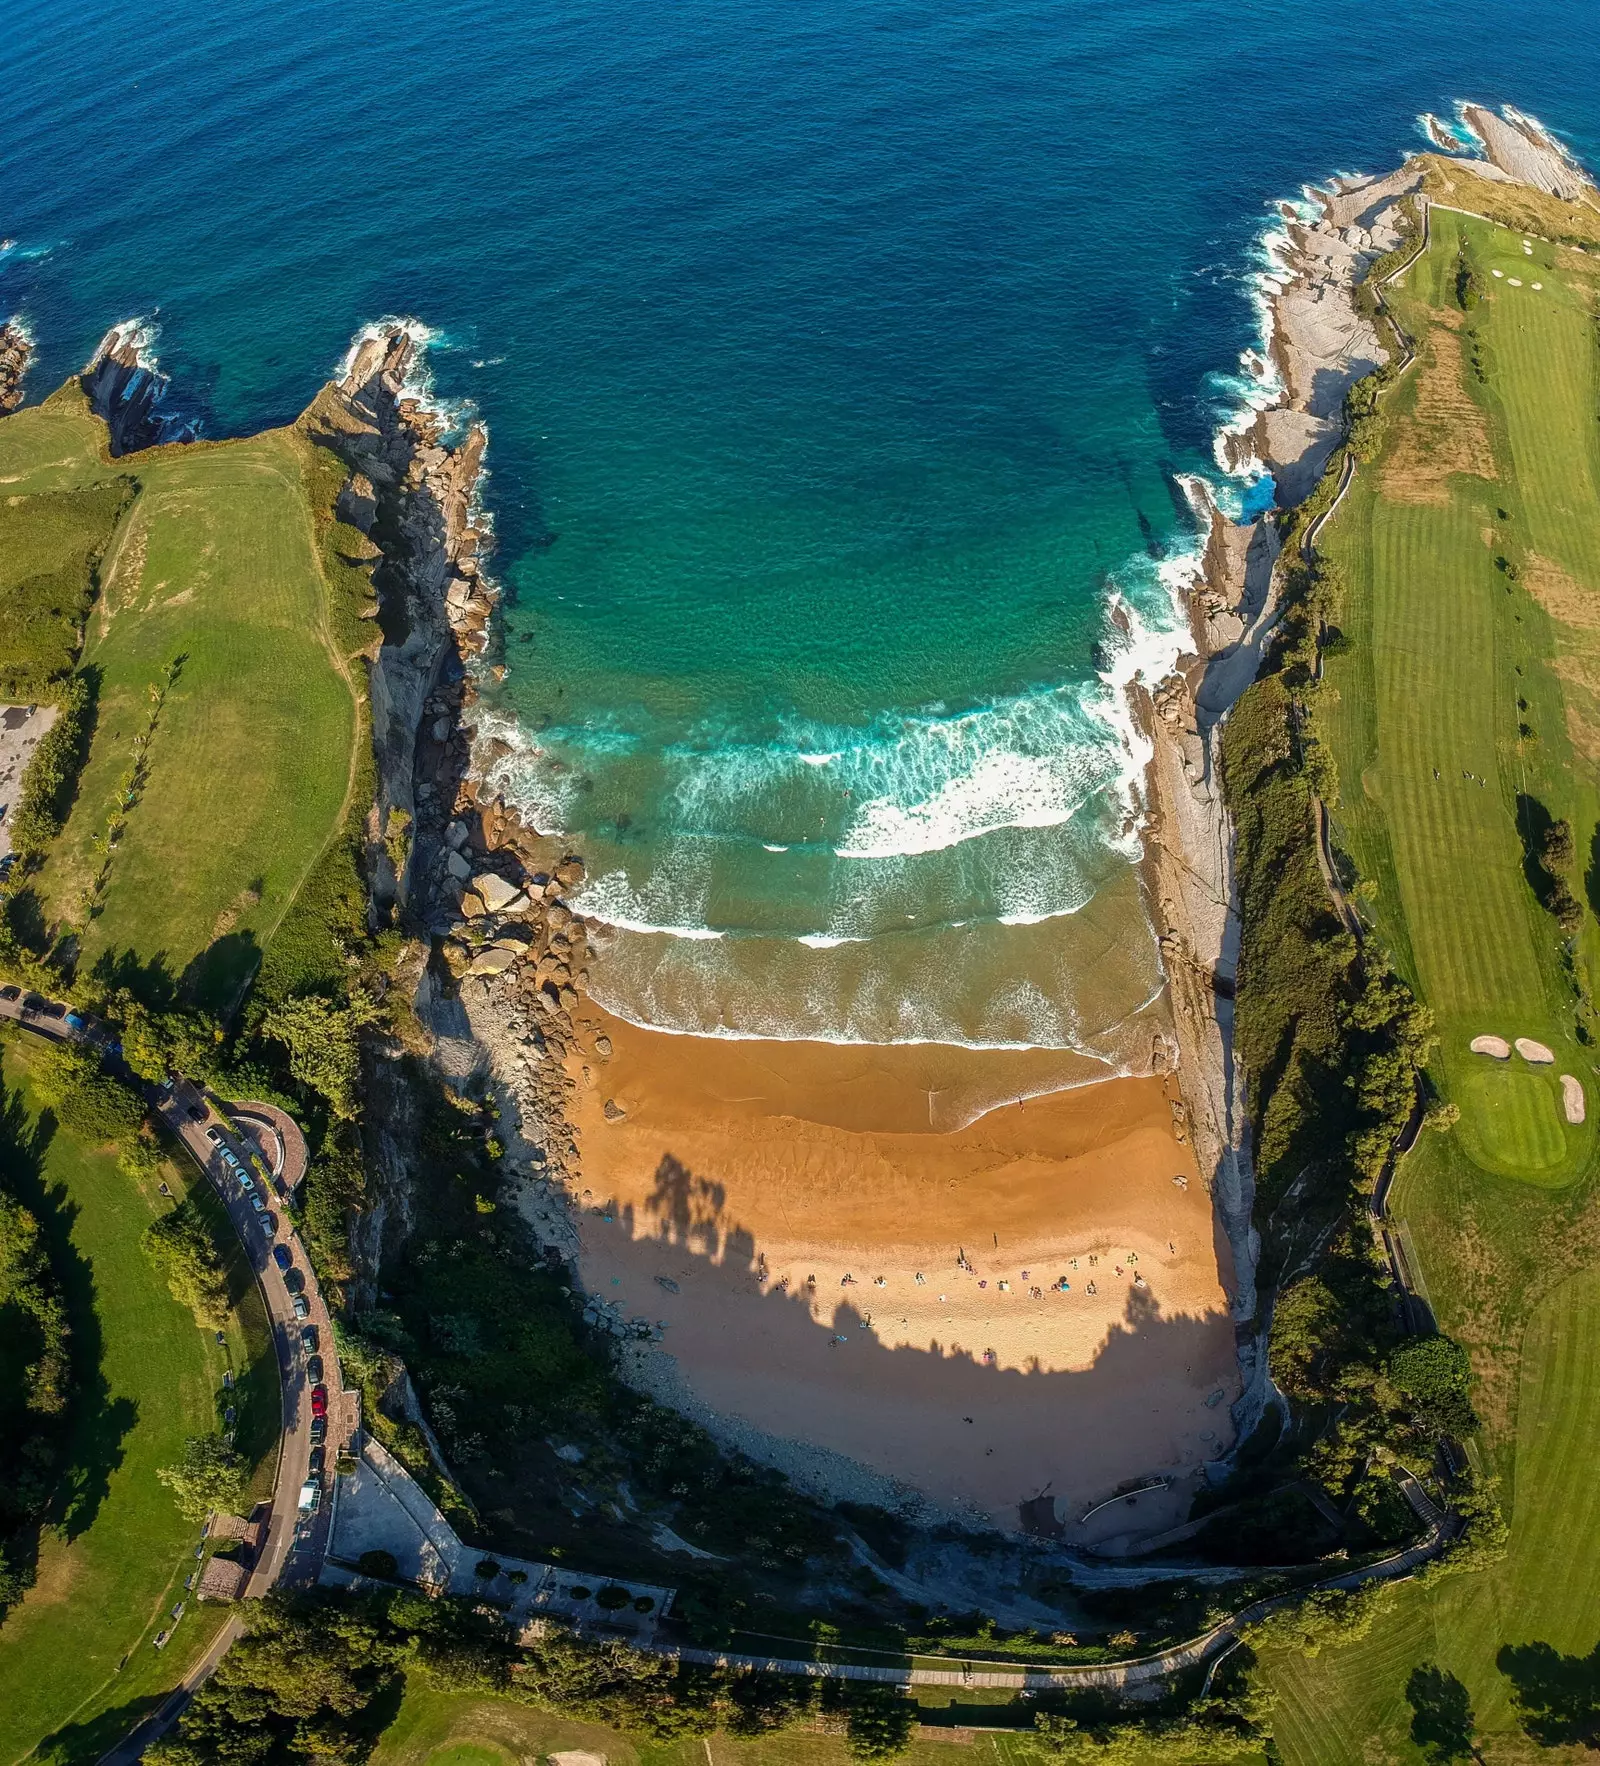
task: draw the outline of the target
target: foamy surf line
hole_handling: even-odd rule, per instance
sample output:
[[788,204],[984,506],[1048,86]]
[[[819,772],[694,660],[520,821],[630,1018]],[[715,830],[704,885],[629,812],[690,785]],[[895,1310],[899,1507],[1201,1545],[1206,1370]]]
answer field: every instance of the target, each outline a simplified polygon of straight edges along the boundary
[[1106,1072],[1054,1089],[1070,1089],[1112,1078],[1136,1076],[1133,1067],[1122,1066],[1099,1052],[1073,1043],[970,1039],[952,1035],[907,1036],[890,1039],[809,1032],[763,1031],[720,1024],[708,1026],[685,1026],[655,1021],[636,1014],[624,1003],[608,998],[602,985],[593,988],[594,1001],[613,1017],[641,1029],[673,1036],[717,1041],[803,1043],[826,1047],[857,1048],[892,1047],[942,1047],[983,1052],[1050,1053],[1075,1055],[1103,1066]]

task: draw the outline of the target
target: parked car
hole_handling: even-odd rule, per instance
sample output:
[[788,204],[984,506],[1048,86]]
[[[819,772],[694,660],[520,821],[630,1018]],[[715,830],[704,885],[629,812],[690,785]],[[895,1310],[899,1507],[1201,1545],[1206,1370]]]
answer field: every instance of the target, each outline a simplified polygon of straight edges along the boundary
[[10,985],[0,988],[0,1000],[14,1001],[20,998],[21,990],[18,986]]
[[324,1376],[324,1368],[320,1355],[313,1355],[308,1358],[306,1365],[307,1378],[314,1383],[322,1383]]
[[301,1271],[297,1269],[292,1269],[285,1274],[285,1285],[291,1293],[299,1295],[305,1286],[305,1279]]
[[312,1476],[319,1477],[323,1474],[325,1466],[325,1447],[319,1443],[311,1448],[309,1459],[309,1471]]
[[326,1416],[327,1410],[327,1393],[325,1385],[314,1385],[311,1391],[310,1398],[313,1416]]
[[198,1123],[205,1120],[207,1113],[206,1108],[200,1104],[191,1104],[186,1108],[186,1113],[190,1120]]
[[319,1444],[325,1441],[327,1428],[327,1421],[325,1415],[314,1415],[310,1425],[310,1439],[313,1444]]
[[314,1325],[307,1325],[302,1328],[300,1335],[301,1348],[309,1353],[315,1353],[319,1347],[318,1328]]
[[276,1237],[277,1223],[276,1217],[270,1213],[263,1213],[258,1218],[258,1223],[264,1235],[270,1239]]
[[222,1162],[231,1169],[236,1170],[240,1168],[240,1162],[229,1148],[225,1146],[220,1146],[220,1155]]
[[272,1253],[275,1262],[280,1270],[287,1272],[292,1268],[292,1256],[288,1248],[281,1244],[275,1244]]
[[222,1138],[222,1132],[217,1126],[213,1125],[205,1129],[205,1138],[215,1145],[220,1145]]
[[252,1209],[259,1214],[265,1212],[266,1206],[265,1202],[259,1194],[253,1187],[247,1192]]
[[300,1319],[306,1319],[309,1315],[309,1304],[304,1295],[296,1293],[293,1297],[293,1311],[295,1316]]
[[299,1499],[299,1511],[304,1514],[313,1514],[320,1508],[322,1489],[320,1481],[315,1479],[308,1479],[302,1487]]
[[244,1193],[250,1194],[255,1191],[256,1185],[248,1173],[241,1169],[236,1169],[234,1174],[237,1178]]

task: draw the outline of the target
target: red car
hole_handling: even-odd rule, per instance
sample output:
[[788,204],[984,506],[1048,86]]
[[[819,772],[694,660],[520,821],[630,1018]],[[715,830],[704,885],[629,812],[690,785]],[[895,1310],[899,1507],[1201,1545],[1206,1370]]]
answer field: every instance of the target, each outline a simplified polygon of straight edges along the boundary
[[327,1393],[325,1385],[317,1385],[312,1388],[311,1395],[311,1404],[313,1417],[325,1417],[327,1412]]

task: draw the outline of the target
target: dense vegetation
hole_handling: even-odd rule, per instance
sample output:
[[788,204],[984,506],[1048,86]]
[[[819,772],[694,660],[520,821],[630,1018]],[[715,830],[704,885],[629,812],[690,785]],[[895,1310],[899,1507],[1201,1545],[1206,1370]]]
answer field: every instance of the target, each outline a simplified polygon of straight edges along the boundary
[[106,482],[0,498],[0,702],[55,700],[74,669],[82,641],[83,622],[96,594],[99,557],[135,490],[131,478],[119,477]]
[[287,1766],[315,1760],[354,1764],[368,1758],[409,1679],[437,1689],[478,1692],[665,1738],[706,1735],[719,1728],[741,1737],[768,1734],[828,1708],[836,1716],[858,1758],[872,1760],[898,1753],[908,1741],[915,1710],[890,1687],[831,1683],[825,1696],[810,1682],[680,1664],[553,1628],[517,1649],[492,1610],[404,1591],[360,1598],[272,1596],[248,1610],[247,1629],[171,1735],[147,1755],[152,1766]]
[[54,724],[39,741],[22,780],[19,800],[12,818],[11,836],[14,849],[25,859],[40,856],[63,827],[93,730],[96,676],[87,672],[73,676],[62,692]]
[[40,1221],[15,1193],[15,1186],[33,1158],[32,1136],[19,1095],[0,1086],[0,1619],[31,1582],[35,1546],[27,1533],[46,1513],[60,1465],[65,1423],[73,1384],[70,1325],[61,1286]]

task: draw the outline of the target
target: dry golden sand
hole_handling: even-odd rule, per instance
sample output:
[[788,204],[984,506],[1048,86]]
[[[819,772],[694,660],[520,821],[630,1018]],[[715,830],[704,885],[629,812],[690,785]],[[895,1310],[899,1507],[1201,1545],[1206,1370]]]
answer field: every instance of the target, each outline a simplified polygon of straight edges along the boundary
[[[845,1492],[848,1462],[916,1489],[942,1506],[1016,1528],[1021,1504],[1048,1492],[1071,1537],[1082,1509],[1124,1480],[1159,1471],[1191,1473],[1230,1440],[1228,1407],[1239,1385],[1226,1294],[1228,1256],[1188,1149],[1173,1137],[1170,1081],[1123,1079],[1063,1091],[1059,1056],[930,1046],[854,1047],[680,1038],[609,1021],[614,1057],[583,1076],[574,1109],[583,1162],[582,1273],[587,1290],[667,1326],[652,1383],[682,1386],[737,1439],[758,1432],[779,1462]],[[1180,1514],[1188,1489],[1139,1510],[1147,1526]]]

